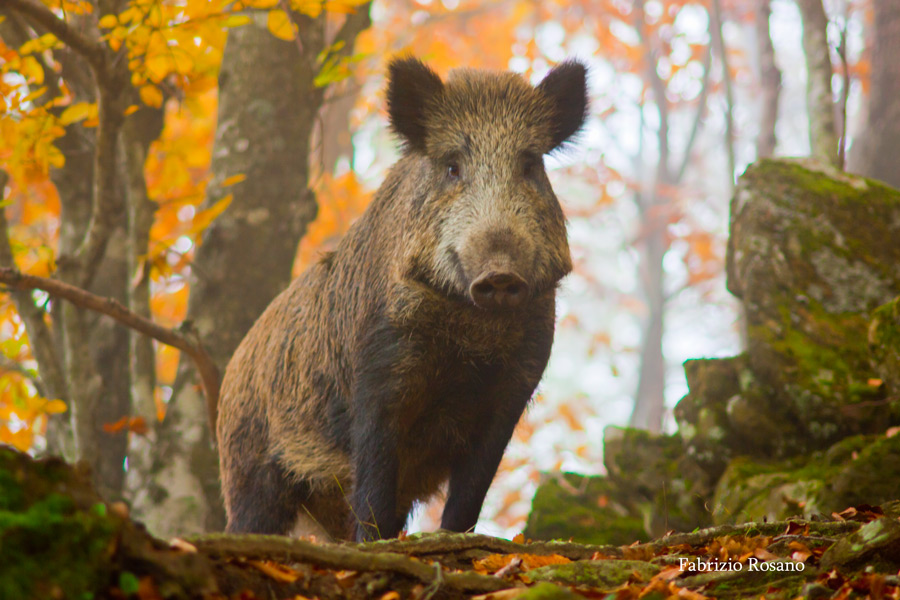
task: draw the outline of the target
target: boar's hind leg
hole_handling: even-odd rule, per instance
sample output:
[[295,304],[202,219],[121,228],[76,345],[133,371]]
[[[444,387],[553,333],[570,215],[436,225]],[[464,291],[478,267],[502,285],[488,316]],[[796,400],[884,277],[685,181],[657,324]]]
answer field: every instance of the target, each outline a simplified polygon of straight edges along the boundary
[[[535,387],[531,386],[527,390],[521,389],[517,392],[510,390],[503,390],[500,394],[506,396],[505,401],[497,404],[504,408],[498,411],[478,441],[451,469],[448,497],[442,515],[441,528],[452,531],[462,532],[471,531],[475,527],[485,496],[494,477],[505,449],[512,435],[516,425]],[[495,403],[497,398],[487,397],[485,401]]]
[[239,472],[232,475],[232,482],[226,489],[229,510],[226,531],[236,533],[280,534],[284,535],[290,532],[294,526],[301,506],[310,496],[310,487],[306,481],[289,481],[283,468],[274,459],[267,459],[263,462],[255,464],[248,463]]

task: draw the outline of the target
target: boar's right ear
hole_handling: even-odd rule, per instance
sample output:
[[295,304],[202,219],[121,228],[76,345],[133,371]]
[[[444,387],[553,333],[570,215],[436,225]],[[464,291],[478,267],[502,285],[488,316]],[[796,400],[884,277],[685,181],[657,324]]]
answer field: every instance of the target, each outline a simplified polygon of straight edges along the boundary
[[424,151],[426,139],[426,110],[430,101],[442,92],[443,84],[439,76],[430,68],[419,60],[411,57],[392,59],[388,68],[387,102],[391,126],[404,140],[408,146],[417,151]]
[[567,60],[552,69],[536,88],[541,92],[551,101],[555,109],[551,126],[552,143],[548,152],[558,148],[581,129],[586,117],[588,104],[586,81],[586,68],[581,62],[574,60]]

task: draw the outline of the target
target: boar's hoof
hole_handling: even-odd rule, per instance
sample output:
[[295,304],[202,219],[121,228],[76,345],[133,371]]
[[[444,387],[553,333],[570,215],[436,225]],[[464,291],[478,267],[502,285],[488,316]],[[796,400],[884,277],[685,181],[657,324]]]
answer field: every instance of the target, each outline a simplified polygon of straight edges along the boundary
[[516,308],[524,302],[528,291],[528,284],[520,277],[514,273],[508,272],[496,272],[492,271],[479,276],[470,286],[469,291],[473,301],[480,308],[495,310]]

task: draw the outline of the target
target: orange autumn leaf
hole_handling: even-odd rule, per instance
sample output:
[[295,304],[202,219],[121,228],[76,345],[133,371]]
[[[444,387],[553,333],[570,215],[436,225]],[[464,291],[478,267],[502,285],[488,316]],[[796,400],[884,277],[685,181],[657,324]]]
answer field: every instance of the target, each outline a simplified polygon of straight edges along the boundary
[[547,555],[521,554],[493,554],[474,562],[474,568],[477,572],[485,574],[493,574],[510,564],[513,560],[517,559],[521,561],[521,570],[529,570],[553,564],[563,564],[571,562],[571,560],[563,556],[555,554]]
[[302,575],[302,573],[283,565],[270,561],[247,560],[247,563],[276,581],[283,583],[295,583]]

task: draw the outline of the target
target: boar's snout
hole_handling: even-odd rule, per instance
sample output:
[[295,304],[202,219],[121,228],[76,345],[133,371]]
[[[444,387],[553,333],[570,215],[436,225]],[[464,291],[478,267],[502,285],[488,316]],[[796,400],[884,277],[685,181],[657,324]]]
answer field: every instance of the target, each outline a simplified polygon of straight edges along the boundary
[[500,310],[516,308],[524,302],[529,291],[527,282],[514,272],[507,272],[489,271],[482,274],[470,284],[469,291],[471,298],[478,307],[491,310]]

